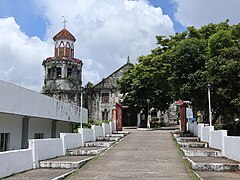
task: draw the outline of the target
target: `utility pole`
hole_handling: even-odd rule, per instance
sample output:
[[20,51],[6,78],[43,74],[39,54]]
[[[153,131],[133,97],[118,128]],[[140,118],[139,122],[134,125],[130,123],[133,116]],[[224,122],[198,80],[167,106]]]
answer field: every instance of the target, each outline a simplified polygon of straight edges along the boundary
[[208,98],[209,112],[209,122],[211,127],[212,125],[212,118],[211,105],[211,92],[210,87],[211,89],[211,85],[212,84],[208,83]]

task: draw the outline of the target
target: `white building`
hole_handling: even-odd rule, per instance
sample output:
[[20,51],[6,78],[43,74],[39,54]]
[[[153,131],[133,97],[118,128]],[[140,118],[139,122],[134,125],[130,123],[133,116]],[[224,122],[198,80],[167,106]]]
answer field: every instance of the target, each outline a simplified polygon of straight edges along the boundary
[[[59,133],[70,132],[72,131],[72,125],[75,123],[80,123],[80,111],[79,107],[69,103],[63,102],[54,98],[46,96],[30,90],[2,81],[0,81],[0,151],[4,151],[24,148],[28,148],[28,139],[45,138],[52,138],[59,137]],[[82,108],[83,116],[82,122],[87,122],[87,109]]]

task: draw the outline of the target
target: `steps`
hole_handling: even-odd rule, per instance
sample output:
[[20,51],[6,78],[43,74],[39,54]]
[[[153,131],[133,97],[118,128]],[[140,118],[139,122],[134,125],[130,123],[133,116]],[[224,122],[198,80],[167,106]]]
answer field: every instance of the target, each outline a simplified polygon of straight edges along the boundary
[[220,155],[220,151],[216,149],[208,148],[182,148],[183,152],[184,152],[185,156],[192,157],[196,157],[194,156],[201,157],[219,157]]
[[93,142],[87,142],[85,143],[85,147],[108,147],[112,146],[115,142],[116,141],[97,141]]
[[105,150],[110,147],[126,135],[125,133],[118,133],[116,134],[111,134],[105,137],[96,137],[97,141],[93,142],[85,142],[85,146],[83,147],[76,148],[72,149],[68,149],[66,153],[67,154],[66,156],[58,157],[51,159],[40,161],[39,164],[40,168],[52,168],[57,169],[55,168],[64,169],[76,169],[82,166],[87,162]]
[[80,147],[82,148],[78,148],[67,150],[67,154],[70,156],[95,156],[99,154],[107,148],[105,147]]
[[41,169],[42,168],[52,168],[69,169],[75,169],[80,167],[86,163],[86,162],[90,160],[95,156],[61,156],[63,157],[59,157],[47,160],[41,161],[39,164]]
[[186,157],[186,158],[190,163],[193,170],[197,172],[197,173],[201,178],[208,179],[224,179],[223,176],[228,177],[230,177],[225,179],[240,179],[240,162],[234,161],[221,156],[221,152],[220,150],[208,147],[208,143],[204,142],[200,142],[200,140],[198,137],[194,137],[188,134],[184,134],[179,132],[173,134],[176,140],[183,152]]
[[208,147],[208,143],[204,142],[178,142],[180,146],[180,147],[185,148],[207,148]]
[[187,158],[191,164],[193,170],[204,171],[220,171],[224,172],[226,171],[235,172],[240,170],[240,166],[239,162],[234,161],[223,157],[187,157]]
[[118,141],[123,137],[115,136],[110,136],[108,137],[97,137],[96,140],[99,141]]

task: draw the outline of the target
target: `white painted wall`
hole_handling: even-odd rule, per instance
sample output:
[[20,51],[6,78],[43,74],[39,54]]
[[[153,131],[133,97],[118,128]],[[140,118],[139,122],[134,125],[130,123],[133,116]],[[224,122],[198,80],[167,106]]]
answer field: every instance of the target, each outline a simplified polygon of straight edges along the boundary
[[67,149],[71,149],[79,147],[83,147],[82,136],[80,133],[60,133],[60,138],[62,139],[63,145],[63,151],[65,154]]
[[103,127],[94,125],[93,126],[92,124],[91,129],[95,130],[92,132],[94,133],[94,137],[104,137]]
[[20,149],[21,147],[22,128],[22,117],[14,115],[7,114],[1,113],[0,114],[0,133],[10,133],[9,151],[10,150]]
[[60,137],[60,133],[70,133],[71,131],[71,124],[69,122],[57,121],[56,126],[56,137],[59,138]]
[[208,142],[209,142],[210,138],[210,132],[214,130],[214,126],[206,126],[202,128],[202,134],[201,141]]
[[240,161],[240,138],[239,136],[233,137],[235,136],[225,136],[224,139],[225,147],[224,145],[225,149],[225,157],[238,161]]
[[86,142],[96,141],[96,137],[94,136],[94,132],[93,131],[95,130],[91,129],[87,129],[79,128],[78,130],[78,134],[79,132],[82,136],[82,140],[83,144]]
[[109,122],[110,134],[112,134],[113,130],[113,122],[111,121]]
[[188,131],[193,134],[194,134],[197,123],[195,122],[188,121]]
[[195,132],[196,134],[195,135],[199,137],[200,137],[201,141],[202,139],[202,135],[203,137],[202,133],[202,129],[204,126],[204,124],[197,124],[197,131]]
[[33,165],[34,169],[35,168],[39,167],[39,161],[60,156],[62,156],[66,153],[63,152],[63,146],[62,139],[58,138],[53,138],[55,139],[39,139],[29,140],[29,148],[32,149]]
[[213,148],[215,148],[221,150],[221,155],[223,156],[225,155],[224,142],[224,137],[227,136],[227,130],[214,130],[216,131],[211,131],[210,133],[210,137],[209,146]]
[[45,137],[43,138],[51,138],[52,125],[52,121],[50,120],[43,119],[39,118],[31,118],[29,119],[29,123],[28,138],[30,139],[34,139],[34,134],[37,133],[44,133]]
[[116,131],[116,121],[111,122],[113,123],[113,127],[112,128],[113,132]]
[[[54,98],[49,97],[27,89],[0,80],[0,112],[12,114],[16,114],[25,116],[42,118],[58,120],[66,121],[71,122],[80,122],[80,114],[79,107],[65,102],[60,101]],[[87,122],[87,118],[86,114],[87,110],[83,110],[83,122],[85,123]]]
[[32,150],[30,149],[25,149],[23,150],[17,150],[4,152],[0,152],[0,178],[1,178],[12,175],[12,174],[17,173],[28,170],[33,168],[33,166],[32,161],[33,163],[32,154]]
[[105,137],[107,134],[111,134],[110,129],[110,125],[107,123],[102,123],[102,124],[104,135]]

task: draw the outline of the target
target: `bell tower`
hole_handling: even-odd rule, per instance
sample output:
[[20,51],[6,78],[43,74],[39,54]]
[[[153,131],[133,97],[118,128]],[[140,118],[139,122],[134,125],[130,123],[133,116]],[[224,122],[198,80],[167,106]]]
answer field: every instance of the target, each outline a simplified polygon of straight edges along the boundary
[[80,91],[82,83],[82,66],[83,64],[81,60],[74,58],[74,44],[76,40],[74,36],[67,30],[64,22],[64,28],[53,37],[54,43],[54,57],[49,57],[44,60],[42,64],[44,68],[45,72],[44,85],[42,92],[47,95],[52,96],[60,100],[66,101],[72,103],[76,105],[80,105]]

